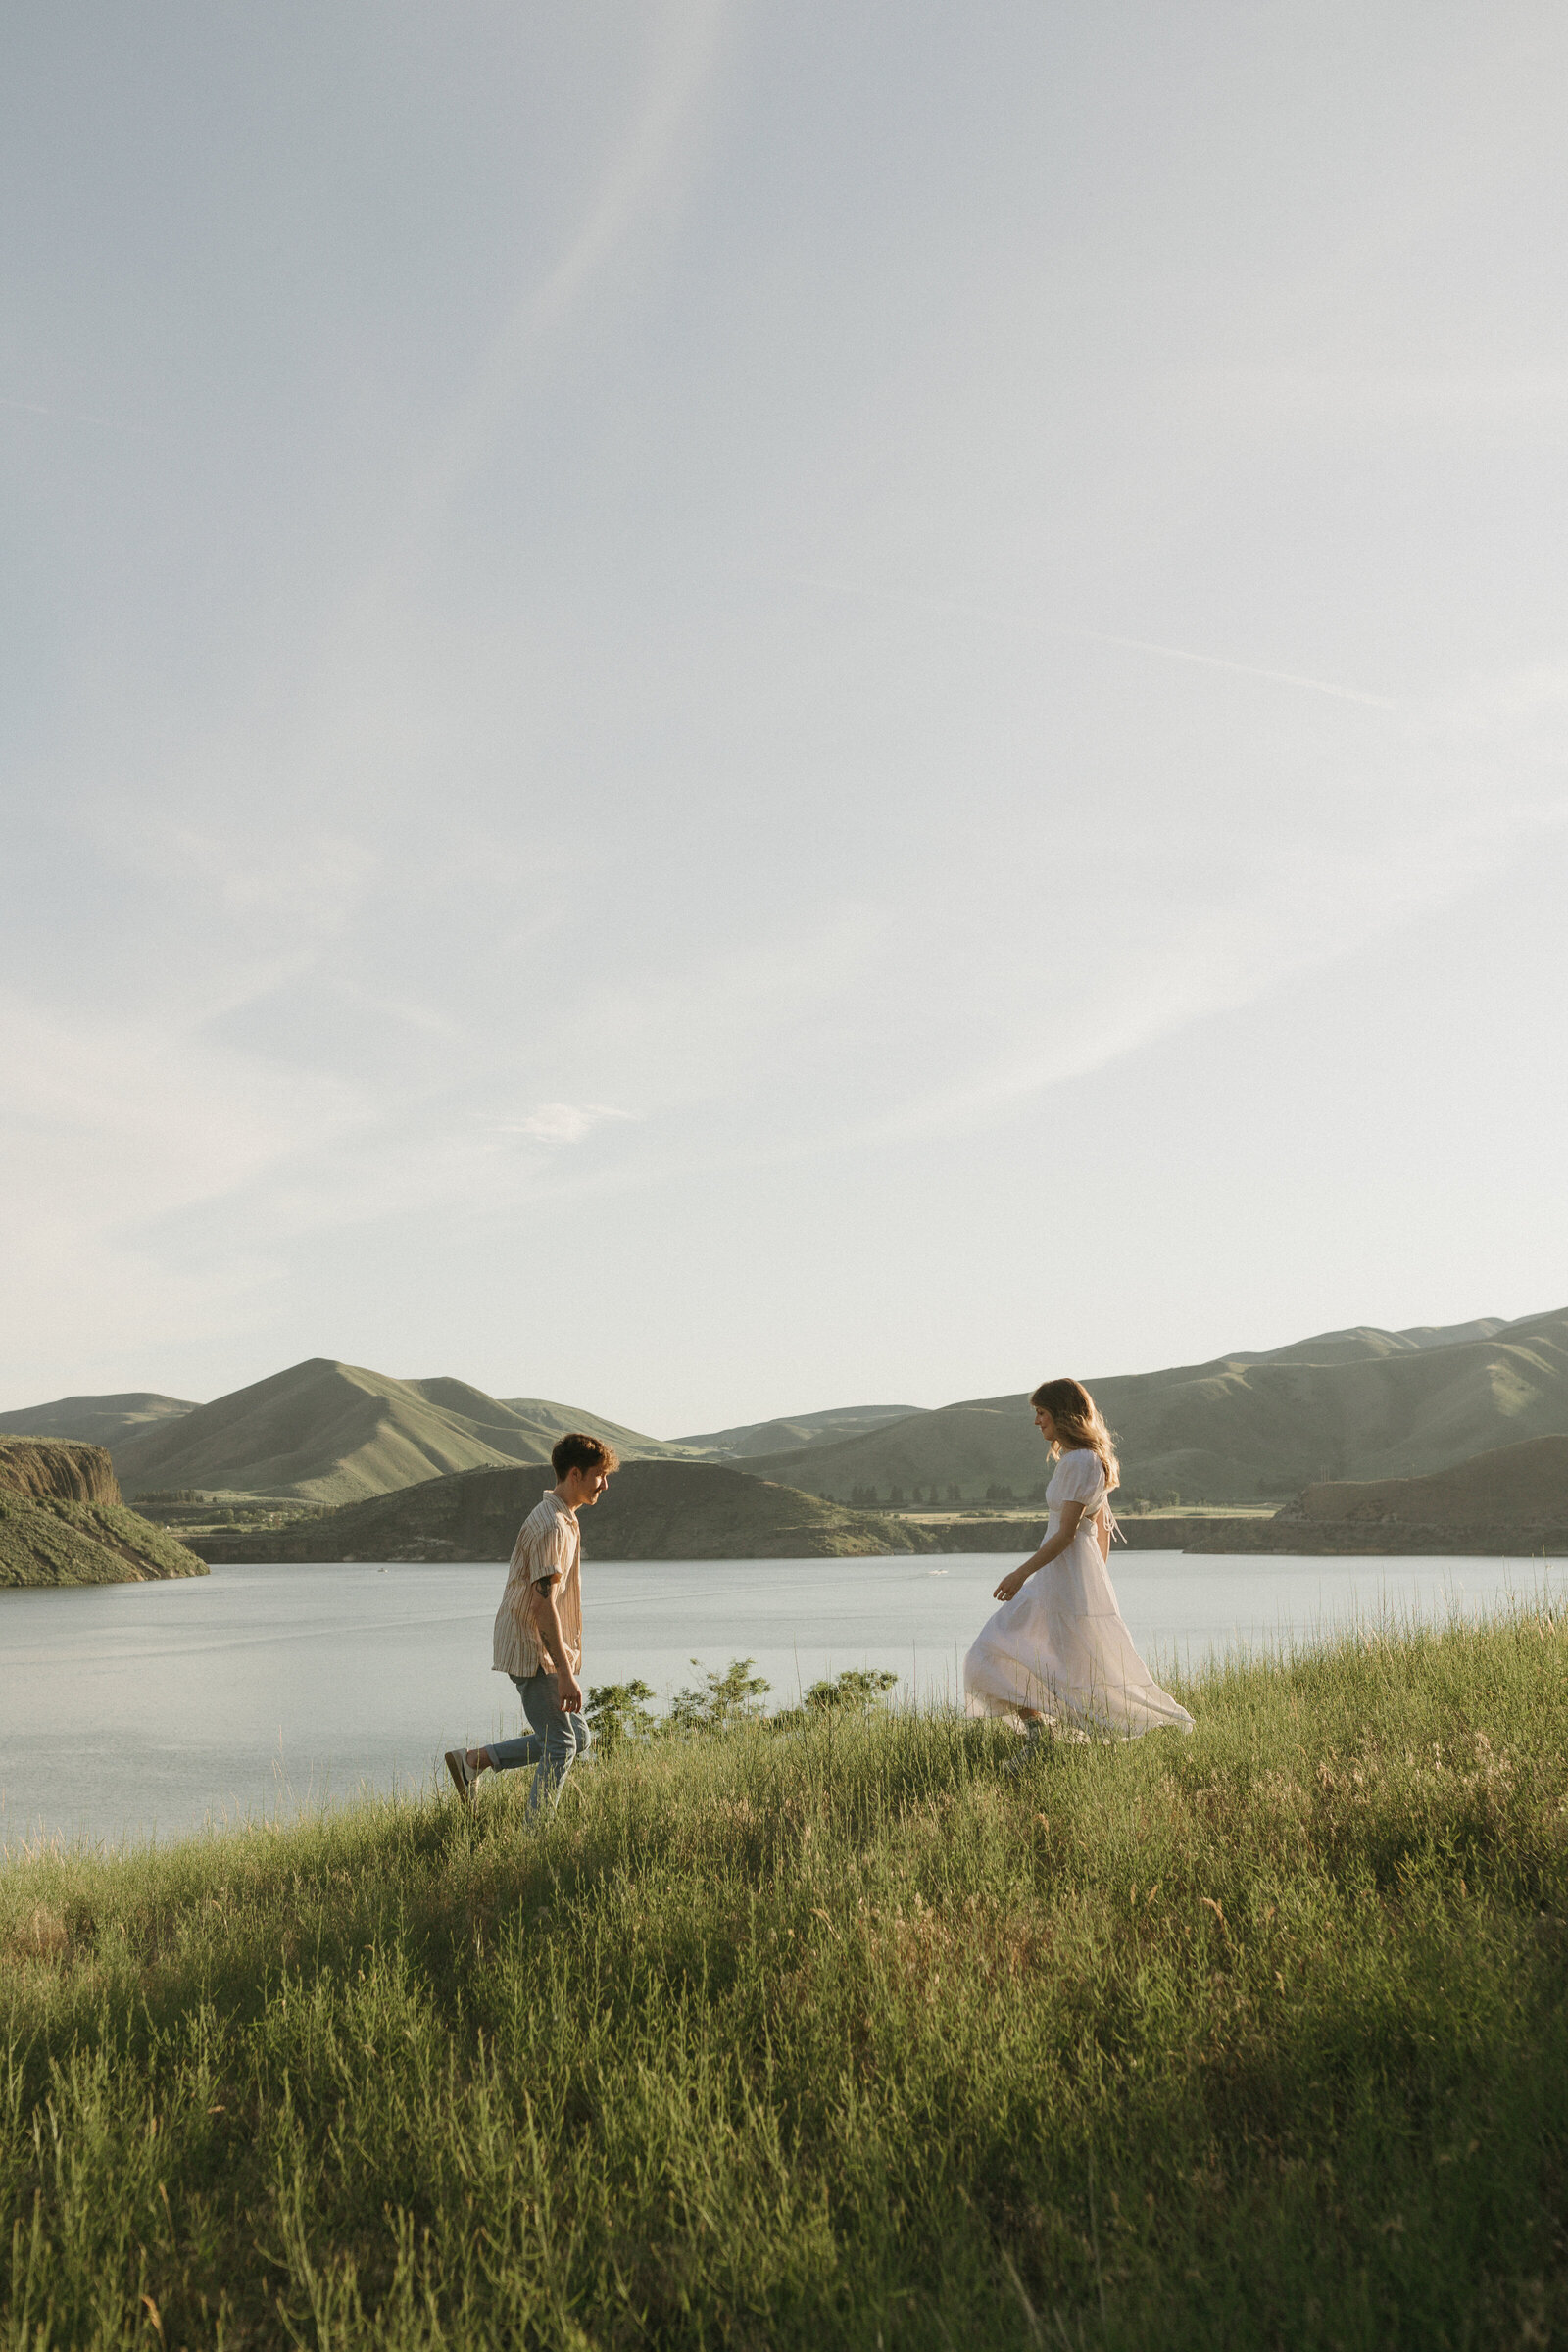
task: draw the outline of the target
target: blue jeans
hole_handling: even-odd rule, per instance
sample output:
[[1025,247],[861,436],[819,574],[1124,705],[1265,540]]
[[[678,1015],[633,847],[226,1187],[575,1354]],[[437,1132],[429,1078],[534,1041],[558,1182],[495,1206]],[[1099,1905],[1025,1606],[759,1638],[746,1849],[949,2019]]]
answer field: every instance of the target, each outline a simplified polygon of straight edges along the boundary
[[592,1747],[592,1733],[583,1715],[565,1713],[558,1703],[554,1676],[546,1670],[527,1677],[512,1677],[531,1731],[514,1740],[490,1742],[487,1749],[493,1768],[504,1771],[531,1764],[537,1766],[527,1798],[527,1813],[535,1816],[547,1802],[556,1802],[571,1767]]

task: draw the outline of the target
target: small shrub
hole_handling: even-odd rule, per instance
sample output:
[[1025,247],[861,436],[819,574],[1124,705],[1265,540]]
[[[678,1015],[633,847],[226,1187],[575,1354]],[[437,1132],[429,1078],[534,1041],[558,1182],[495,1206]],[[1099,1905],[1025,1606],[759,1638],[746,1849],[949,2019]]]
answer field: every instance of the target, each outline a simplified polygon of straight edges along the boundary
[[805,1693],[804,1703],[807,1708],[823,1711],[846,1707],[868,1708],[878,1703],[898,1682],[897,1674],[887,1670],[851,1669],[830,1680],[820,1680],[809,1687]]
[[656,1695],[651,1687],[639,1677],[628,1682],[589,1687],[586,1714],[598,1747],[606,1755],[612,1754],[627,1740],[646,1739],[661,1727],[649,1708]]
[[743,1722],[757,1720],[763,1711],[760,1702],[772,1687],[765,1679],[750,1675],[756,1660],[750,1657],[732,1661],[723,1675],[702,1668],[702,1662],[694,1657],[690,1662],[705,1674],[702,1688],[687,1688],[677,1692],[670,1708],[670,1727],[680,1731],[709,1733],[725,1731]]

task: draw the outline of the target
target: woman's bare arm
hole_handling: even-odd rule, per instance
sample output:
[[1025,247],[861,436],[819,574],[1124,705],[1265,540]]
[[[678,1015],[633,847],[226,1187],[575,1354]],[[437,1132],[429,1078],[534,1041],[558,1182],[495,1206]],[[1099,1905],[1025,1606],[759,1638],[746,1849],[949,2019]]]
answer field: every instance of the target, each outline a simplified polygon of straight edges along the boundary
[[1030,1576],[1058,1557],[1068,1546],[1077,1531],[1085,1506],[1081,1501],[1069,1501],[1063,1505],[1059,1527],[1025,1562],[1003,1578],[995,1590],[994,1597],[1004,1601],[1010,1600]]

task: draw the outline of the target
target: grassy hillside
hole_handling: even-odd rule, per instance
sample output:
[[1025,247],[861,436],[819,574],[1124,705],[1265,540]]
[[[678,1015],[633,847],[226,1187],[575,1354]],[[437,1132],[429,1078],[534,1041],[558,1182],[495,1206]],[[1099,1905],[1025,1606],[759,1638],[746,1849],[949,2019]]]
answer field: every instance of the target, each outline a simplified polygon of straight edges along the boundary
[[115,1395],[71,1396],[40,1405],[0,1413],[0,1433],[48,1439],[76,1440],[112,1448],[197,1409],[189,1402],[151,1393],[138,1392]]
[[1462,1343],[1489,1340],[1507,1327],[1503,1319],[1494,1317],[1448,1326],[1419,1326],[1396,1332],[1366,1326],[1316,1335],[1272,1350],[1253,1353],[1241,1352],[1228,1359],[1245,1364],[1292,1363],[1331,1364],[1376,1360]]
[[184,1489],[336,1504],[394,1491],[418,1480],[507,1462],[544,1463],[562,1431],[578,1426],[606,1437],[628,1459],[641,1452],[684,1454],[641,1434],[543,1399],[499,1400],[451,1376],[402,1380],[371,1370],[318,1357],[188,1411],[182,1419],[140,1431],[115,1448],[116,1465],[127,1492]]
[[206,1574],[206,1564],[177,1541],[123,1506],[108,1454],[102,1447],[61,1442],[0,1438],[0,1589],[86,1585]]
[[0,2178],[0,2315],[14,2346],[331,2347],[333,2352],[489,2352],[489,2347],[1021,2352],[1413,2352],[1558,2342],[1568,2324],[1568,1642],[1555,1622],[1375,1642],[1181,1686],[1197,1733],[1059,1750],[1013,1778],[1007,1733],[944,1717],[825,1714],[795,1729],[634,1743],[577,1775],[553,1825],[530,1833],[514,1786],[485,1788],[471,1817],[444,1796],[114,1858],[53,1853],[0,1871],[0,2005],[9,2051]]
[[179,1421],[132,1440],[116,1450],[116,1465],[126,1492],[187,1488],[338,1503],[402,1487],[415,1481],[475,1466],[547,1459],[549,1444],[499,1401],[456,1380],[403,1381],[369,1370],[317,1358],[199,1407]]
[[15,1588],[92,1585],[205,1575],[208,1563],[171,1535],[123,1505],[27,1498],[0,1490],[0,1587]]
[[904,1406],[844,1407],[685,1437],[677,1443],[685,1451],[715,1458],[744,1458],[756,1455],[767,1455],[798,1447],[861,1436],[918,1413],[922,1408]]
[[[582,1514],[584,1552],[591,1559],[723,1559],[862,1556],[937,1549],[937,1539],[888,1516],[855,1511],[716,1464],[655,1462],[628,1464],[616,1473],[604,1499]],[[509,1557],[518,1528],[551,1479],[550,1471],[478,1470],[444,1477],[336,1510],[272,1534],[193,1538],[209,1561],[407,1559],[501,1561]]]
[[1426,1478],[1313,1484],[1280,1517],[1337,1526],[1400,1524],[1449,1528],[1467,1535],[1493,1530],[1505,1531],[1546,1525],[1568,1530],[1568,1436],[1537,1438],[1478,1455],[1452,1469]]
[[[1489,1335],[1335,1334],[1261,1357],[1237,1357],[1151,1374],[1091,1379],[1089,1384],[1121,1441],[1125,1495],[1214,1501],[1286,1497],[1315,1480],[1424,1474],[1529,1436],[1568,1433],[1568,1309],[1499,1327]],[[943,1407],[858,1439],[757,1458],[749,1468],[844,1498],[870,1488],[883,1502],[897,1485],[908,1499],[935,1487],[942,1501],[956,1485],[966,1502],[985,1498],[988,1486],[1010,1486],[1021,1499],[1050,1468],[1023,1394]]]

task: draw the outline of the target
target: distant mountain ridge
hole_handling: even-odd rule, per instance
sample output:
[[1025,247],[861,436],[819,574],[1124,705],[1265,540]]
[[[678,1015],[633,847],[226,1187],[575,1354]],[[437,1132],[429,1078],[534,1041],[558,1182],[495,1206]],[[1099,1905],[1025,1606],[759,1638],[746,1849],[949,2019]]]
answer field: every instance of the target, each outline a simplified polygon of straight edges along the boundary
[[925,1409],[903,1405],[839,1408],[685,1437],[676,1442],[680,1449],[697,1457],[717,1460],[741,1458],[858,1437],[897,1421],[916,1417]]
[[[1450,1467],[1476,1453],[1527,1438],[1568,1432],[1568,1308],[1507,1322],[1491,1318],[1442,1331],[1384,1332],[1371,1327],[1322,1335],[1265,1354],[1237,1353],[1210,1362],[1133,1376],[1091,1377],[1087,1383],[1119,1440],[1125,1495],[1217,1502],[1284,1498],[1315,1480],[1419,1475]],[[958,1490],[964,1501],[984,1500],[995,1488],[1025,1497],[1051,1468],[1022,1393],[946,1406],[857,1439],[750,1458],[747,1467],[760,1476],[798,1484],[843,1500],[872,1502]]]
[[[546,1461],[558,1436],[572,1426],[603,1436],[626,1461],[743,1461],[751,1474],[850,1505],[1029,1499],[1051,1471],[1022,1392],[937,1407],[846,1406],[662,1441],[571,1405],[534,1397],[496,1398],[451,1376],[407,1380],[317,1357],[201,1406],[148,1393],[66,1398],[0,1417],[0,1433],[108,1444],[128,1494],[179,1488],[341,1505],[462,1470]],[[1237,1351],[1203,1364],[1090,1380],[1123,1451],[1123,1498],[1215,1502],[1283,1499],[1313,1481],[1403,1477],[1445,1470],[1478,1452],[1532,1437],[1568,1433],[1568,1308],[1523,1318],[1390,1331],[1368,1326],[1329,1332],[1268,1351]]]
[[109,1449],[155,1426],[181,1417],[198,1408],[192,1402],[146,1392],[72,1396],[0,1414],[0,1434],[101,1445]]
[[1493,1338],[1509,1327],[1501,1318],[1482,1318],[1449,1327],[1420,1326],[1397,1332],[1363,1326],[1325,1333],[1275,1349],[1252,1353],[1237,1350],[1222,1360],[1242,1364],[1301,1363],[1321,1366],[1388,1357]]
[[548,1436],[547,1452],[558,1437],[572,1430],[594,1435],[612,1446],[621,1460],[699,1458],[696,1441],[661,1441],[588,1411],[540,1398],[509,1398],[500,1400],[528,1426]]

